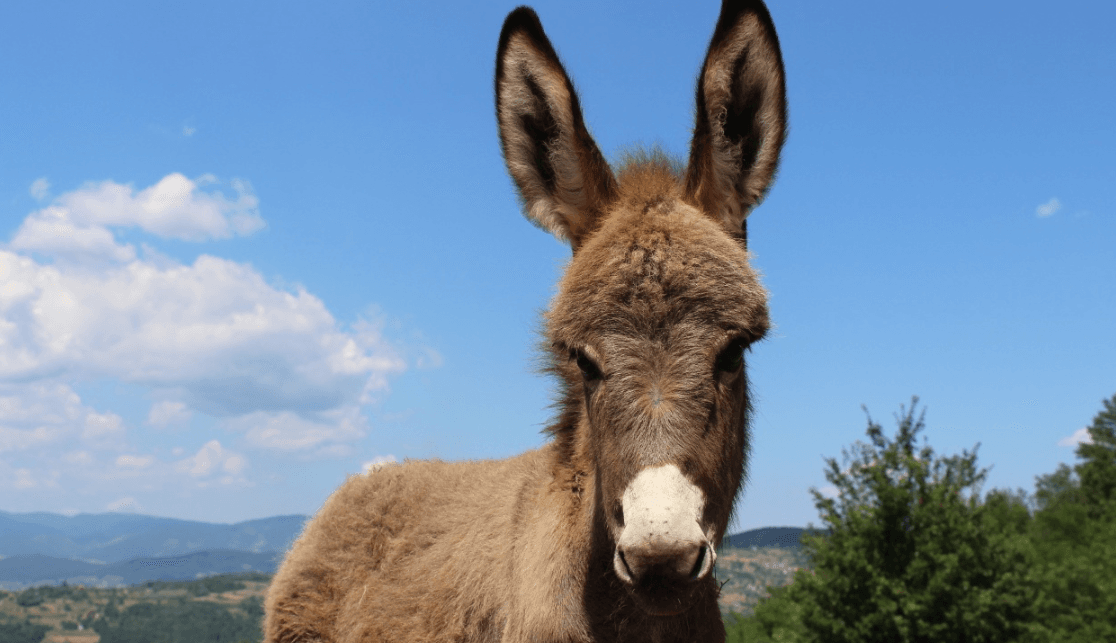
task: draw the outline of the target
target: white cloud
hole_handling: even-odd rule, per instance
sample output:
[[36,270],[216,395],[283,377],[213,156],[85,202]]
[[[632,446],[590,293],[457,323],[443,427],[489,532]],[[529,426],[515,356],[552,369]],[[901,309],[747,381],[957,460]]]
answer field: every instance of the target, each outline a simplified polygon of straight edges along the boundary
[[187,408],[185,403],[165,400],[153,404],[148,414],[147,423],[157,427],[179,426],[187,424],[192,416],[192,412]]
[[45,177],[41,177],[32,183],[29,189],[30,194],[37,200],[44,200],[49,195],[50,187],[50,183]]
[[150,456],[140,456],[125,454],[117,457],[115,461],[115,466],[120,469],[145,469],[151,466],[155,461],[154,457]]
[[225,455],[225,451],[218,440],[212,440],[207,443],[194,455],[180,461],[176,467],[180,471],[185,472],[194,477],[201,477],[209,475],[220,468]]
[[840,494],[839,490],[836,486],[832,485],[826,485],[817,489],[818,491],[823,497],[831,499],[837,498]]
[[415,362],[416,367],[420,369],[436,369],[444,365],[444,360],[442,356],[438,351],[431,347],[423,346],[420,350],[421,353]]
[[388,454],[390,455],[378,456],[362,464],[362,471],[366,476],[380,470],[386,466],[397,462],[396,456]]
[[175,470],[179,473],[185,474],[199,481],[199,486],[208,486],[214,479],[222,485],[235,484],[243,484],[247,482],[242,475],[248,467],[248,461],[241,455],[233,452],[222,446],[218,440],[211,440],[201,447],[194,455],[181,460],[175,465]]
[[1036,209],[1036,215],[1044,218],[1053,215],[1061,209],[1062,205],[1057,197],[1053,197],[1047,202],[1039,205]]
[[[361,408],[387,389],[389,378],[406,367],[400,351],[384,338],[380,324],[362,319],[348,327],[338,323],[322,301],[303,288],[274,286],[251,266],[204,254],[186,265],[144,245],[141,251],[114,236],[118,228],[135,227],[161,237],[200,240],[250,233],[264,224],[248,184],[232,182],[239,196],[228,198],[216,190],[217,180],[207,174],[192,181],[174,173],[143,191],[106,181],[61,195],[27,217],[8,245],[0,245],[0,455],[0,496],[26,490],[25,500],[52,488],[98,500],[82,510],[98,509],[115,497],[109,508],[133,507],[139,491],[252,484],[247,477],[253,469],[240,449],[261,449],[315,457],[344,457],[370,429]],[[143,429],[187,426],[196,431],[230,430],[232,437],[165,451],[158,447],[137,448],[132,434]],[[146,414],[97,394],[97,409],[74,392],[79,382],[101,392],[100,384],[122,383],[131,394],[151,395]],[[44,178],[32,186],[32,193],[49,199],[49,184]],[[441,358],[431,348],[423,365],[438,366]]]
[[386,387],[388,375],[404,370],[404,364],[373,323],[358,323],[352,331],[342,330],[320,300],[301,288],[289,293],[271,286],[252,267],[203,254],[191,265],[158,266],[141,260],[96,271],[77,267],[41,265],[29,258],[0,249],[0,380],[31,380],[51,376],[108,377],[179,392],[178,398],[192,409],[223,417],[261,411],[325,411]]
[[136,513],[143,511],[143,509],[139,502],[137,502],[135,498],[130,496],[128,497],[123,497],[107,505],[106,509],[111,512]]
[[345,452],[334,449],[322,454],[322,449],[358,440],[366,434],[367,424],[356,405],[349,405],[342,408],[321,413],[309,418],[289,411],[273,413],[265,412],[250,413],[227,422],[226,426],[231,429],[244,432],[248,443],[258,448],[291,452],[316,453],[320,455],[341,455]]
[[70,464],[83,465],[88,465],[94,462],[93,456],[87,451],[75,451],[66,453],[62,456],[62,460]]
[[1086,427],[1083,427],[1074,432],[1073,434],[1058,441],[1057,446],[1064,446],[1075,447],[1079,444],[1083,443],[1088,444],[1092,444],[1092,439]]
[[36,383],[8,385],[0,384],[0,453],[51,446],[66,436],[75,436],[82,422],[92,410],[82,405],[80,399],[68,386],[54,383],[38,382]]
[[60,432],[42,426],[31,429],[18,429],[0,426],[0,452],[21,450],[44,445],[55,441]]
[[16,478],[14,485],[17,489],[25,489],[37,486],[35,482],[32,478],[31,470],[24,468],[15,470]]
[[113,412],[99,413],[90,410],[85,417],[82,437],[89,442],[103,442],[121,437],[125,430],[122,418]]
[[182,127],[182,135],[185,137],[190,137],[198,130],[194,127],[188,126],[187,124]]
[[[86,263],[99,260],[120,263],[131,261],[137,256],[133,245],[118,243],[111,229],[136,227],[160,237],[196,241],[249,235],[266,225],[258,212],[258,201],[247,182],[235,179],[229,183],[238,196],[231,200],[219,191],[204,191],[200,189],[214,182],[207,174],[195,182],[178,173],[166,176],[156,184],[138,192],[131,186],[108,181],[89,185],[58,197],[51,205],[28,216],[11,241],[12,249],[36,251],[55,258]],[[37,181],[32,187],[33,194],[41,186]],[[45,189],[40,189],[37,194],[46,195]]]

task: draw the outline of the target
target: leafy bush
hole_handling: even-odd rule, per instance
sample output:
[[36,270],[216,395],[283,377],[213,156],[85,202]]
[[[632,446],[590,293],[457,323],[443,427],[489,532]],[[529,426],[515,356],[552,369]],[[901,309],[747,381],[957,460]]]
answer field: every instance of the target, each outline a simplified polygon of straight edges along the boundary
[[29,621],[14,623],[0,623],[0,641],[7,643],[41,643],[45,637],[50,628],[46,626],[33,624]]
[[204,601],[181,601],[163,604],[141,603],[130,606],[114,619],[105,618],[93,622],[93,628],[100,636],[100,643],[231,643],[242,639],[253,642],[260,641],[261,632],[259,620],[248,616],[231,612],[226,606]]

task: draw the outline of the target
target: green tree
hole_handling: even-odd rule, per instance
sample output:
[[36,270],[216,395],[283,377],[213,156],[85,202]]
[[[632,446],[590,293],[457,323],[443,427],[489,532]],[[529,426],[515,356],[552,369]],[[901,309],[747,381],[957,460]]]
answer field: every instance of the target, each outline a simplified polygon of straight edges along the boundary
[[924,412],[917,414],[915,397],[909,409],[901,408],[895,438],[886,438],[880,425],[868,418],[868,443],[859,442],[843,452],[845,467],[828,458],[826,478],[837,490],[835,498],[810,490],[830,535],[804,538],[816,575],[800,569],[787,596],[799,604],[806,640],[832,642],[990,642],[1015,640],[1029,631],[1035,588],[1029,573],[1032,557],[1023,532],[1004,528],[1011,517],[1022,518],[1001,499],[990,507],[980,502],[979,487],[987,475],[987,469],[977,470],[977,447],[960,455],[937,457],[928,445],[916,446],[919,433],[925,429]]
[[116,622],[101,619],[94,622],[93,628],[100,636],[100,643],[231,643],[242,640],[259,641],[261,634],[259,621],[243,614],[231,611],[227,606],[207,601],[195,601],[187,600],[164,604],[138,603],[127,608]]
[[29,620],[24,622],[4,623],[0,623],[0,641],[7,643],[39,643],[43,641],[50,628],[44,625],[32,624]]
[[1080,462],[1072,468],[1062,463],[1054,473],[1036,477],[1036,511],[1030,535],[1037,554],[1036,575],[1043,589],[1034,611],[1042,627],[1027,640],[1038,642],[1081,643],[1116,640],[1116,491],[1116,396],[1107,400],[1089,428],[1089,441],[1079,444],[1076,453]]
[[1110,399],[1102,401],[1103,408],[1094,418],[1092,423],[1088,428],[1089,441],[1084,441],[1078,444],[1076,454],[1081,461],[1075,468],[1079,478],[1083,501],[1092,508],[1091,514],[1096,517],[1107,514],[1112,501],[1116,500],[1116,394]]
[[769,588],[770,596],[761,600],[750,617],[741,617],[735,614],[726,619],[726,643],[798,643],[808,640],[802,621],[802,606],[796,594],[795,584],[786,586]]

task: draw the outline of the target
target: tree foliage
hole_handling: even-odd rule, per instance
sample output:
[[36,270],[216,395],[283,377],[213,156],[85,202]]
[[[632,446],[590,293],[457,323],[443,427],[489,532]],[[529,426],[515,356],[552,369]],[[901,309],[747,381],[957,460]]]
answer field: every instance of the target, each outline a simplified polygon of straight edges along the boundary
[[936,457],[928,446],[917,447],[916,438],[924,428],[924,415],[915,412],[917,399],[898,415],[898,432],[889,440],[869,417],[868,443],[858,443],[844,452],[844,468],[829,458],[825,475],[838,493],[830,498],[812,489],[819,512],[833,534],[828,538],[806,539],[815,572],[800,569],[792,586],[773,590],[749,618],[729,619],[728,641],[1018,641],[1022,643],[1087,643],[1116,640],[1116,396],[1111,397],[1095,417],[1076,453],[1080,462],[1037,477],[1034,496],[1023,490],[992,490],[981,500],[978,488],[988,472],[976,467],[976,448],[958,456]]
[[1103,408],[1094,418],[1092,423],[1088,429],[1089,441],[1080,443],[1077,448],[1076,455],[1082,461],[1075,467],[1079,478],[1083,500],[1091,509],[1091,513],[1095,518],[1107,515],[1111,503],[1116,500],[1116,394],[1111,399],[1103,400]]
[[7,643],[39,643],[43,641],[50,628],[46,626],[38,624],[33,624],[29,621],[17,622],[0,623],[0,641]]
[[254,613],[258,608],[258,601],[253,602],[245,611],[253,614],[232,612],[224,605],[206,601],[180,601],[168,603],[137,603],[120,612],[117,617],[99,619],[93,623],[93,628],[100,636],[100,643],[234,643],[240,641],[258,641],[261,635],[259,616]]
[[1088,428],[1089,441],[1078,444],[1076,454],[1080,462],[1071,468],[1063,463],[1055,472],[1036,478],[1036,503],[1039,509],[1033,521],[1031,536],[1037,555],[1037,575],[1042,591],[1035,605],[1036,618],[1041,625],[1029,640],[1068,643],[1085,643],[1093,641],[1116,641],[1116,394],[1111,399],[1103,401],[1103,407]]
[[802,621],[802,606],[797,597],[797,585],[770,588],[770,595],[759,603],[751,616],[747,618],[731,615],[726,622],[726,643],[797,643],[808,640]]
[[977,468],[977,448],[951,456],[937,456],[925,442],[919,447],[918,436],[925,429],[924,412],[917,412],[917,397],[908,408],[901,408],[895,438],[885,436],[881,426],[868,417],[867,443],[859,442],[843,452],[844,468],[834,459],[827,459],[826,479],[837,489],[834,498],[812,489],[818,511],[832,534],[828,537],[805,538],[817,575],[800,571],[787,597],[798,600],[806,640],[832,642],[1011,641],[1025,633],[1036,591],[1029,573],[1032,557],[1023,533],[1000,528],[1013,513],[1004,506],[993,512],[980,502],[979,489],[988,472]]

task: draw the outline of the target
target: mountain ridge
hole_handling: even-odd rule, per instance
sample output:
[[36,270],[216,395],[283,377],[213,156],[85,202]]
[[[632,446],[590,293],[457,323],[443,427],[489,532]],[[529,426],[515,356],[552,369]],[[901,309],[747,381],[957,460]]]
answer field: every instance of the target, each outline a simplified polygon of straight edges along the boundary
[[7,557],[40,554],[52,557],[110,563],[123,562],[137,558],[173,556],[208,550],[235,550],[257,553],[285,551],[301,531],[308,517],[296,514],[249,520],[232,524],[214,523],[121,513],[83,514],[72,516],[42,512],[20,514],[0,511],[0,556]]
[[109,564],[58,558],[37,554],[10,557],[0,560],[0,590],[16,591],[36,586],[65,584],[104,588],[136,585],[151,581],[193,580],[220,574],[251,572],[274,573],[281,559],[281,552],[257,553],[229,550],[198,551],[180,556],[156,558],[141,558]]
[[[296,514],[249,520],[230,524],[195,521],[122,513],[82,514],[71,516],[41,512],[20,514],[0,511],[0,589],[14,590],[32,586],[67,583],[98,587],[113,587],[138,584],[154,580],[185,580],[212,575],[250,571],[274,573],[283,554],[298,535],[309,517]],[[721,547],[740,549],[770,547],[792,550],[800,547],[801,535],[810,529],[794,527],[763,527],[725,536]]]

